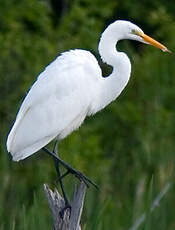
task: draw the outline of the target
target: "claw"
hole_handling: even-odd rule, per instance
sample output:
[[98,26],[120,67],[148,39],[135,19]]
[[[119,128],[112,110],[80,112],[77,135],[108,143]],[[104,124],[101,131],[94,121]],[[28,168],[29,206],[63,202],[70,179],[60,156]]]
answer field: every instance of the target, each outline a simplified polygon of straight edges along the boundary
[[67,209],[70,209],[70,214],[71,212],[71,210],[72,208],[70,204],[66,204],[64,208],[59,212],[60,218],[63,219],[64,218],[64,214]]

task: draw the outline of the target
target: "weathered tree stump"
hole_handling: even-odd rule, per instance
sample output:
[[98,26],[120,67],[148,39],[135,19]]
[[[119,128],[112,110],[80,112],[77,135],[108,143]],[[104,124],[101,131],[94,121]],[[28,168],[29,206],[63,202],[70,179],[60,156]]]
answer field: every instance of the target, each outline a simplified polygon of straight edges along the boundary
[[65,207],[65,203],[63,198],[60,195],[56,189],[53,192],[45,183],[44,186],[44,190],[52,213],[54,225],[54,230],[81,230],[80,223],[81,216],[82,212],[85,194],[86,189],[86,185],[82,182],[81,182],[79,187],[74,192],[73,200],[71,204],[71,211],[70,209],[66,209],[63,214],[63,215],[64,216],[60,215],[60,211]]

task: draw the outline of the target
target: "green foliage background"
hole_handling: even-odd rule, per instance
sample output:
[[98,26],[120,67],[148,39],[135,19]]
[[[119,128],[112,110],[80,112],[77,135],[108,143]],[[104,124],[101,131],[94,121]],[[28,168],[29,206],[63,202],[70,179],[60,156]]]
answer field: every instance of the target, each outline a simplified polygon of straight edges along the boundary
[[[47,183],[51,186],[55,186],[56,174],[52,160],[42,152],[35,154],[30,158],[18,163],[12,162],[7,153],[5,144],[7,135],[23,98],[38,74],[49,63],[61,52],[70,49],[79,48],[91,50],[99,58],[97,47],[100,34],[109,23],[118,19],[126,19],[132,21],[141,27],[148,34],[166,44],[171,51],[175,50],[175,44],[174,40],[175,34],[175,5],[173,1],[154,0],[133,1],[127,0],[123,1],[119,0],[39,0],[1,0],[0,5],[0,154],[0,230],[52,229],[52,220],[43,191],[43,183]],[[129,229],[142,213],[148,211],[154,198],[168,182],[174,183],[175,171],[174,167],[175,163],[174,151],[175,147],[175,108],[174,104],[175,98],[175,82],[174,53],[166,54],[152,47],[132,41],[124,41],[119,43],[119,49],[127,52],[132,62],[132,74],[129,84],[119,98],[101,112],[87,119],[79,130],[73,133],[60,144],[60,152],[63,159],[87,175],[99,184],[101,191],[96,191],[92,188],[88,189],[82,221],[83,229],[100,230],[115,229]],[[174,212],[175,202],[174,185],[161,202],[160,206],[151,215],[147,215],[146,220],[138,229],[175,229],[175,216]],[[65,181],[67,190],[71,193],[75,180],[70,176]],[[108,69],[104,66],[103,73],[109,73]]]

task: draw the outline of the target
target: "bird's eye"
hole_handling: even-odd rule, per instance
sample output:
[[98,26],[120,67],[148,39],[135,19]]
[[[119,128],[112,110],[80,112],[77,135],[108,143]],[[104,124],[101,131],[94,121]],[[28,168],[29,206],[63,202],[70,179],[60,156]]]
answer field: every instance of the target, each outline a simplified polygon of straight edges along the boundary
[[139,35],[139,31],[135,29],[132,29],[131,33],[132,31],[132,34],[137,35]]

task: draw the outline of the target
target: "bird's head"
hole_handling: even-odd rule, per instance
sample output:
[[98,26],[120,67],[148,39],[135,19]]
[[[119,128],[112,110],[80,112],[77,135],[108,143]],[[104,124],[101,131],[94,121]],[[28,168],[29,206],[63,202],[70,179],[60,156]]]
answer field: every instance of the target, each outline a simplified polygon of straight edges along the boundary
[[164,52],[171,52],[165,46],[154,39],[147,35],[136,25],[128,21],[116,21],[120,24],[122,31],[123,29],[123,35],[124,37],[129,39],[138,41],[144,43],[152,45],[160,49]]
[[99,46],[99,50],[101,57],[103,61],[110,65],[115,65],[117,59],[113,58],[116,54],[116,45],[118,41],[125,39],[135,40],[144,43],[152,45],[160,49],[165,52],[170,52],[167,48],[167,47],[150,37],[143,32],[143,30],[136,25],[128,21],[124,20],[116,20],[116,21],[109,25],[102,34],[100,39]]

